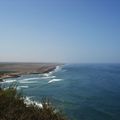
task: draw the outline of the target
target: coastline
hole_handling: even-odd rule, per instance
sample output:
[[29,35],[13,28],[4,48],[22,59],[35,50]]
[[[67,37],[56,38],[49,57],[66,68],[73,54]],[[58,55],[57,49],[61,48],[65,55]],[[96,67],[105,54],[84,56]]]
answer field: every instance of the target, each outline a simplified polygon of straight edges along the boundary
[[0,82],[4,81],[3,80],[3,79],[10,78],[17,78],[24,74],[24,75],[27,74],[41,74],[48,73],[53,71],[58,67],[56,66],[60,66],[64,64],[49,63],[11,63],[13,64],[9,63],[10,64],[6,63],[3,63],[5,64],[0,64]]

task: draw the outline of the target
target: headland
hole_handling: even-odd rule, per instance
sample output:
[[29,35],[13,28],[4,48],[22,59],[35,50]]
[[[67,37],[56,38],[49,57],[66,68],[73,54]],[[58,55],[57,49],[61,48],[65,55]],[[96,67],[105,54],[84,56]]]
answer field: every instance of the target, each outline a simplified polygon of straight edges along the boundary
[[1,81],[6,78],[15,78],[19,77],[24,74],[39,74],[48,73],[52,71],[56,68],[56,66],[62,65],[63,64],[51,63],[0,63],[0,81]]

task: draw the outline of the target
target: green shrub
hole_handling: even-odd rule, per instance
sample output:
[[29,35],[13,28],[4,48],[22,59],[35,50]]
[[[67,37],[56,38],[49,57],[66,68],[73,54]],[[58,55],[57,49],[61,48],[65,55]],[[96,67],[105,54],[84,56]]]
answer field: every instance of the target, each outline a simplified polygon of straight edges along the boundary
[[5,89],[7,90],[0,89],[0,120],[67,120],[65,116],[64,118],[64,115],[59,112],[55,112],[55,107],[53,107],[47,99],[45,99],[42,101],[42,105],[43,107],[41,108],[37,106],[34,104],[32,104],[28,106],[24,103],[24,99],[21,95],[21,94],[18,93],[15,88],[8,88],[10,89]]

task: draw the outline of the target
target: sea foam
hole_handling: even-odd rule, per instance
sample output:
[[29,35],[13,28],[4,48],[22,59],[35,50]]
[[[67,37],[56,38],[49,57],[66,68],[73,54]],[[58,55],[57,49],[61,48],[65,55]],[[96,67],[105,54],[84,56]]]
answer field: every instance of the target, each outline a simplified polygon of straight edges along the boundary
[[52,71],[48,73],[44,73],[43,75],[44,77],[48,77],[52,75],[52,74],[61,70],[63,68],[60,66],[56,66],[56,68]]
[[64,79],[53,79],[48,82],[49,83],[61,81]]
[[29,106],[29,105],[33,104],[41,108],[43,108],[42,104],[38,102],[34,101],[33,102],[30,98],[32,97],[25,97],[24,99],[24,103]]
[[16,80],[3,80],[2,84],[3,83],[9,83],[16,82]]
[[26,81],[39,79],[41,78],[37,77],[35,78],[30,78],[22,79],[22,81]]
[[41,79],[52,79],[56,77],[57,76],[48,76],[44,77],[41,77]]
[[29,88],[29,86],[19,86],[16,88]]
[[19,83],[29,83],[27,84],[33,83],[37,83],[37,81],[19,81]]
[[35,78],[27,78],[19,80],[19,83],[37,83],[37,81],[34,81],[41,78],[37,77]]

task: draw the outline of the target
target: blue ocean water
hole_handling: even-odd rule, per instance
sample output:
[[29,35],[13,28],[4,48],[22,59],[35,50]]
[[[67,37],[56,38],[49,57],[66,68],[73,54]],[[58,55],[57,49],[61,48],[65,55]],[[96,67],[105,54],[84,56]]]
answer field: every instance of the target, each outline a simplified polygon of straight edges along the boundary
[[48,74],[36,75],[24,75],[19,78],[15,79],[7,79],[5,83],[8,83],[17,81],[18,87],[18,89],[21,89],[26,96],[30,97],[30,99],[39,102],[43,97],[47,97],[72,120],[120,120],[120,64],[68,64],[63,66],[61,67],[63,68],[57,68],[56,71],[52,72]]

